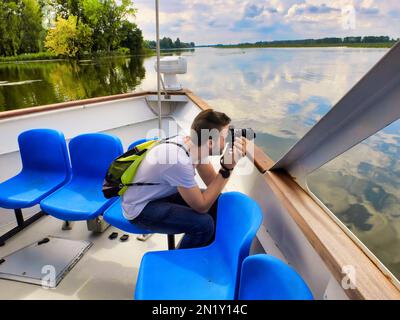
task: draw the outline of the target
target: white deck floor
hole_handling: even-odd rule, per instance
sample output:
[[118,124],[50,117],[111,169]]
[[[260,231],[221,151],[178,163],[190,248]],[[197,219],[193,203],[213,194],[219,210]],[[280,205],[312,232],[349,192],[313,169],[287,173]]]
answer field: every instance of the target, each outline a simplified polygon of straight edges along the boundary
[[[144,242],[136,240],[136,235],[131,234],[127,242],[122,242],[118,239],[124,232],[111,226],[103,234],[95,234],[87,230],[85,221],[74,223],[72,230],[66,231],[61,229],[62,221],[49,216],[45,216],[23,231],[9,240],[4,247],[0,247],[0,258],[14,251],[50,235],[72,239],[88,240],[94,243],[89,250],[59,284],[55,289],[45,289],[40,286],[0,279],[0,299],[132,299],[134,295],[134,290],[141,259],[146,251],[167,250],[167,235],[155,234]],[[119,237],[109,241],[108,236],[114,231],[118,232]],[[176,237],[176,243],[180,238],[181,234]]]

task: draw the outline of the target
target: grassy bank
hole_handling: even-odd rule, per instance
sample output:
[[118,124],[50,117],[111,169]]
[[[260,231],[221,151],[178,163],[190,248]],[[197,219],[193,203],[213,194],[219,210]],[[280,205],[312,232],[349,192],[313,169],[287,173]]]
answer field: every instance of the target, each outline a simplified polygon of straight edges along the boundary
[[[137,54],[133,54],[128,51],[120,50],[121,51],[103,52],[99,52],[91,54],[86,54],[82,55],[79,59],[71,59],[74,60],[83,60],[96,59],[117,57],[121,57],[142,56],[148,57],[156,55],[156,50],[148,48],[143,48],[141,52]],[[18,55],[16,56],[0,57],[0,63],[6,63],[19,62],[30,61],[53,60],[59,59],[60,60],[67,60],[68,58],[58,56],[48,52],[40,52],[42,53],[24,54]],[[189,49],[161,49],[161,55],[168,55],[174,52],[194,51],[194,47]]]
[[[0,63],[6,63],[19,62],[30,61],[53,60],[67,60],[67,58],[60,56],[47,52],[40,52],[42,53],[23,54],[15,56],[0,57]],[[82,60],[102,58],[109,57],[126,57],[135,55],[128,52],[114,51],[112,52],[104,52],[92,54],[85,54],[79,59],[75,60]],[[154,50],[149,49],[145,48],[141,53],[136,55],[145,56],[151,56],[156,54]]]
[[48,52],[42,52],[38,53],[23,54],[15,56],[0,57],[0,62],[13,62],[20,61],[39,60],[59,59],[60,58],[56,55]]
[[321,43],[303,44],[297,44],[293,43],[293,44],[288,43],[288,44],[281,43],[273,44],[275,43],[261,45],[251,44],[226,45],[218,45],[212,46],[218,48],[305,48],[309,47],[313,48],[318,47],[338,47],[361,48],[389,48],[393,46],[396,42],[384,42],[380,43],[345,43],[337,44],[339,43],[325,44]]

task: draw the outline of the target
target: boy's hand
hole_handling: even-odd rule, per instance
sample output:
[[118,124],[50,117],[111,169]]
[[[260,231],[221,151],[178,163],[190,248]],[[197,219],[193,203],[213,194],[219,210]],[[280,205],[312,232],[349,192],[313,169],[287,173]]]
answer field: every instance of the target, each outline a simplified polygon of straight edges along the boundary
[[227,169],[232,170],[241,158],[246,155],[246,149],[247,139],[243,137],[236,137],[234,143],[233,148],[226,148],[225,153],[224,153],[222,162]]

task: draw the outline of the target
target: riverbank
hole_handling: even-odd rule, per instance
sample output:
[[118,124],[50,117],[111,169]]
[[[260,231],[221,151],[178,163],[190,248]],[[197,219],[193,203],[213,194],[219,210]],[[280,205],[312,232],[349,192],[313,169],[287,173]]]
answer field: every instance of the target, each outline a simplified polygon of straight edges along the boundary
[[151,56],[156,54],[154,50],[149,49],[145,48],[140,54],[132,54],[124,52],[114,51],[108,53],[104,53],[88,54],[84,55],[79,59],[70,59],[48,52],[44,52],[18,55],[16,56],[0,57],[0,63],[26,62],[44,61],[53,60],[57,61],[58,60],[73,60],[77,61],[82,60],[88,60],[102,58],[122,57],[141,56]]
[[221,48],[309,48],[332,47],[337,47],[360,48],[390,48],[397,42],[384,42],[382,43],[344,43],[336,44],[338,43],[326,44],[321,43],[301,44],[284,44],[280,43],[274,44],[276,43],[258,45],[254,44],[245,44],[223,45],[212,45],[208,47]]
[[0,63],[3,62],[14,62],[36,60],[34,61],[47,60],[55,60],[60,59],[60,57],[54,54],[47,52],[42,52],[38,53],[23,54],[15,56],[0,57]]
[[[89,55],[84,55],[79,59],[70,59],[63,57],[58,56],[48,52],[35,53],[31,54],[23,54],[15,56],[5,57],[0,57],[0,63],[26,62],[57,61],[63,61],[70,60],[74,61],[91,60],[105,58],[131,57],[135,56],[148,57],[157,55],[155,49],[144,48],[142,53],[138,54],[120,53],[122,52],[115,51],[108,53],[101,53]],[[161,55],[169,55],[173,53],[178,53],[188,51],[194,51],[196,48],[175,48],[173,49],[161,49]]]

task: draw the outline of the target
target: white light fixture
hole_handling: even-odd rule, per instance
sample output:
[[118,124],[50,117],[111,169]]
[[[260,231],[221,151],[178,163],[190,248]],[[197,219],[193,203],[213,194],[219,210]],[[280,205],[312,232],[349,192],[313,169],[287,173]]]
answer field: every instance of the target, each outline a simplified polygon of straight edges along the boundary
[[[173,91],[182,90],[182,85],[178,83],[176,74],[185,74],[187,71],[187,63],[186,59],[180,56],[169,56],[167,57],[163,57],[160,61],[160,68],[159,72],[163,74],[165,90],[169,91]],[[158,71],[157,67],[157,63],[155,63],[155,70]]]

